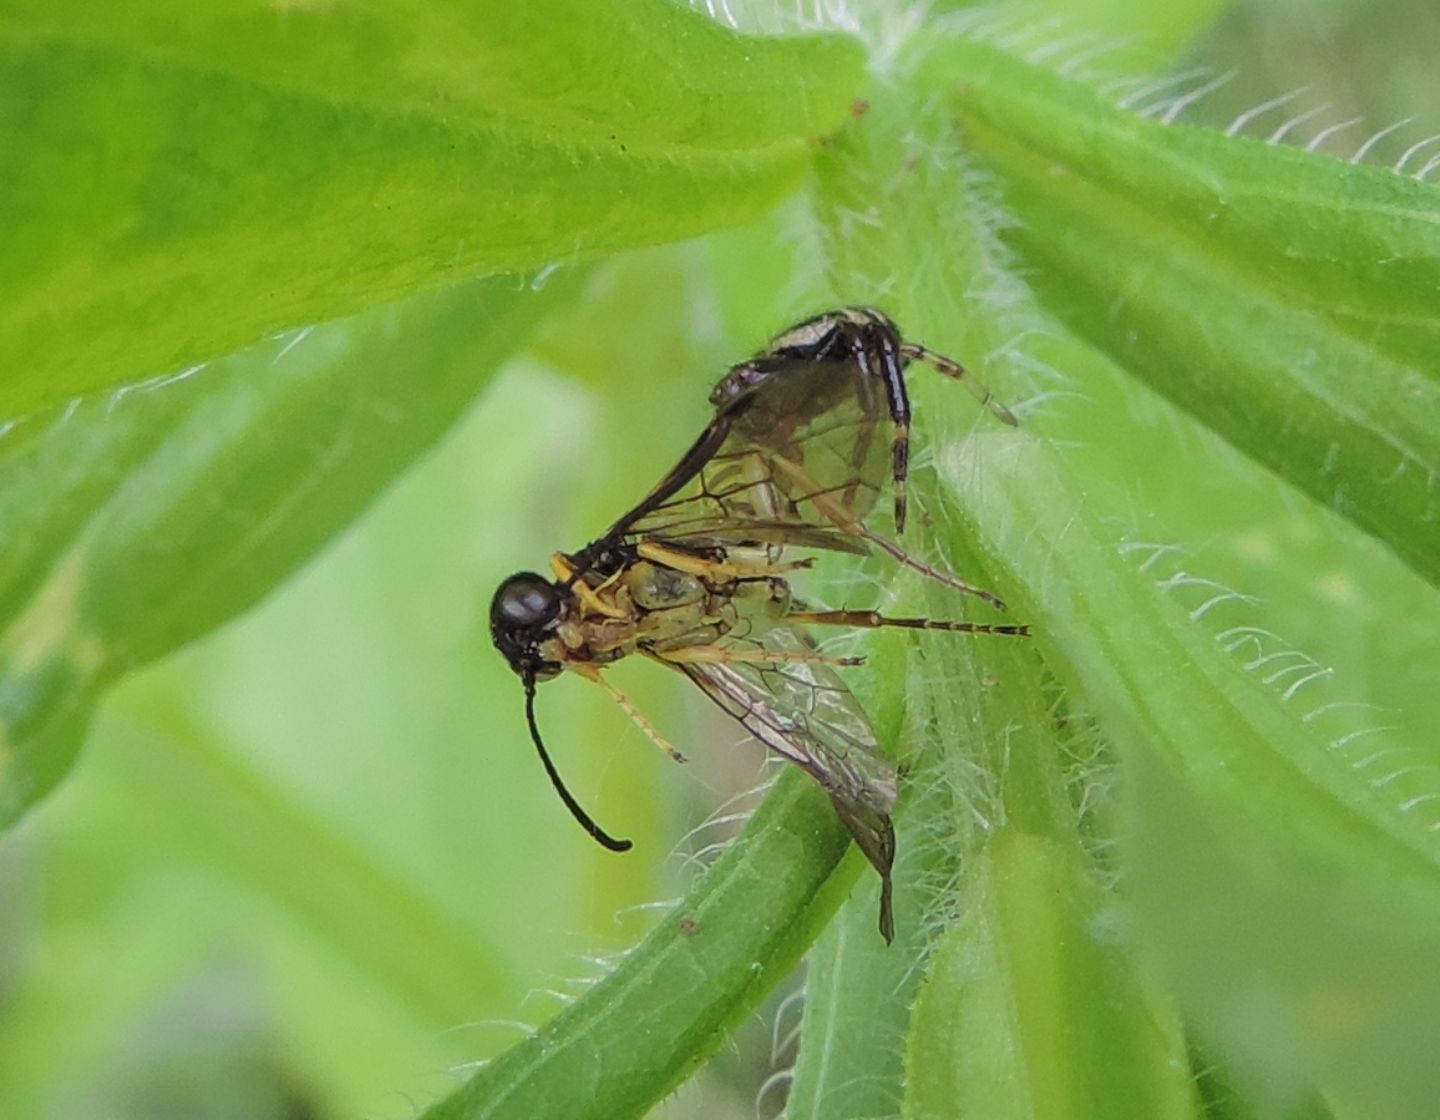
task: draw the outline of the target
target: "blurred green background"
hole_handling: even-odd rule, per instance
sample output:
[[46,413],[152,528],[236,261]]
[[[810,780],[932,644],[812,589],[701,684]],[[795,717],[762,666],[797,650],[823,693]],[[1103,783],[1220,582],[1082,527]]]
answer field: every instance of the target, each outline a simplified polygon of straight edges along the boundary
[[[489,645],[484,614],[499,579],[591,537],[667,468],[706,417],[705,393],[725,365],[828,297],[805,247],[805,215],[792,206],[761,226],[599,263],[582,274],[513,281],[540,289],[571,283],[579,293],[482,392],[453,431],[317,558],[242,618],[127,680],[105,699],[74,773],[0,843],[0,1117],[407,1117],[572,997],[649,923],[652,903],[677,896],[693,876],[698,853],[733,826],[698,828],[763,779],[761,754],[684,689],[641,666],[620,666],[615,679],[693,760],[684,771],[668,764],[599,692],[566,680],[541,691],[540,718],[569,783],[606,828],[636,840],[636,851],[618,858],[588,843],[554,797],[525,738],[518,684]],[[1415,611],[1410,631],[1368,630],[1355,619],[1402,616],[1413,589],[1384,557],[1260,474],[1226,461],[1184,504],[1153,497],[1187,493],[1194,458],[1153,459],[1153,441],[1119,442],[1136,415],[1115,413],[1117,477],[1132,477],[1137,509],[1160,508],[1156,533],[1188,547],[1187,565],[1264,601],[1264,625],[1331,666],[1345,688],[1417,738],[1440,718],[1424,656],[1435,612]],[[1438,127],[1440,11],[1418,0],[1256,0],[1227,9],[1174,68],[1236,75],[1183,118],[1224,127],[1238,114],[1303,85],[1307,92],[1246,130],[1263,137],[1297,112],[1330,104],[1307,128],[1364,117],[1327,144],[1345,154],[1379,127],[1414,115],[1420,121],[1388,142],[1388,159]],[[784,991],[660,1115],[750,1118],[772,1066],[772,1038],[794,1024],[776,1012]],[[1154,401],[1134,407],[1168,439],[1205,441],[1194,424]],[[87,401],[81,408],[120,414],[147,404],[136,394]],[[273,364],[302,361],[312,338],[295,331]],[[450,319],[457,349],[468,344],[462,319]],[[775,1090],[758,1103],[770,1115],[784,1095]]]

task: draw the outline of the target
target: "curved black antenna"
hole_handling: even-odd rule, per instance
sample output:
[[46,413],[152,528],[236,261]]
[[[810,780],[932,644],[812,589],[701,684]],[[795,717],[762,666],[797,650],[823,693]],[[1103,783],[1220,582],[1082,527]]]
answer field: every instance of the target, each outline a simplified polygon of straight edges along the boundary
[[610,836],[589,816],[568,791],[543,744],[534,713],[535,679],[533,674],[527,673],[523,677],[526,697],[526,716],[531,735],[547,773],[557,793],[577,821],[601,845],[611,851],[623,852],[633,847],[631,840],[618,840]]

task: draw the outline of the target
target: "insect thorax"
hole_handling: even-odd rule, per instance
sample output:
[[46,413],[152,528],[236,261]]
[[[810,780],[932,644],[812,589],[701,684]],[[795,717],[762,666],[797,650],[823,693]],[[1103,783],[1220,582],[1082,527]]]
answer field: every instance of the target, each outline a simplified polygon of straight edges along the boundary
[[852,348],[846,341],[846,335],[866,336],[884,334],[898,345],[900,335],[897,326],[886,316],[872,308],[852,307],[822,314],[797,324],[774,338],[762,352],[762,356],[784,356],[809,360],[847,360]]
[[637,558],[602,585],[592,588],[592,602],[603,609],[587,609],[582,598],[575,599],[575,611],[557,631],[567,653],[564,659],[608,663],[645,648],[657,652],[712,644],[728,637],[756,638],[784,618],[790,602],[789,586],[780,578],[735,578],[722,574],[697,574]]

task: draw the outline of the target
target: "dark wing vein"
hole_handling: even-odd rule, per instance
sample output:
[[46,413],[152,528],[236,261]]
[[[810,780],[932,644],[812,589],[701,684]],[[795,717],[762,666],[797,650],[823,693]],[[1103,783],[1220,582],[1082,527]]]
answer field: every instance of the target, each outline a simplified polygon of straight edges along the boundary
[[[851,362],[779,362],[746,395],[722,408],[694,446],[647,498],[618,521],[606,537],[671,539],[694,545],[790,544],[855,552],[867,552],[867,545],[841,530],[813,501],[822,492],[841,502],[858,521],[873,509],[889,474],[894,427],[881,385]],[[774,464],[781,457],[803,470],[806,483]]]
[[[823,664],[716,661],[672,664],[690,677],[713,702],[743,725],[757,739],[813,776],[828,793],[839,815],[875,868],[887,877],[894,854],[894,836],[889,814],[896,801],[897,777],[893,764],[881,753],[866,713],[832,667]],[[718,651],[767,649],[778,654],[814,652],[814,644],[802,630],[781,625],[753,639],[724,638],[715,644]]]

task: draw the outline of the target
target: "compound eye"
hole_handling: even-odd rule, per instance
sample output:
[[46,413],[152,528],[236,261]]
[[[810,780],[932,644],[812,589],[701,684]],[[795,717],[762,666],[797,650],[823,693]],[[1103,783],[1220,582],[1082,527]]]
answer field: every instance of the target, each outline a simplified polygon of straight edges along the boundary
[[492,604],[492,622],[510,627],[527,629],[545,625],[558,617],[561,609],[561,597],[552,584],[536,573],[519,573],[504,581],[498,589]]
[[497,621],[503,620],[513,626],[529,628],[546,624],[559,616],[561,598],[551,583],[535,573],[519,573],[504,581],[497,591],[491,612]]

